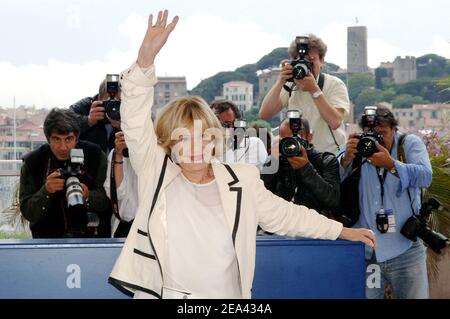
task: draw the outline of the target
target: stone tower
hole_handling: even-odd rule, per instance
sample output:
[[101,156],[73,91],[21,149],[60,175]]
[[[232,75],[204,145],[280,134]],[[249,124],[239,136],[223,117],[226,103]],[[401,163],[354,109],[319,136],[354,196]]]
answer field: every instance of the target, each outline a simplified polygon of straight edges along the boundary
[[393,76],[395,83],[399,84],[414,80],[416,80],[417,75],[416,66],[416,58],[411,56],[406,56],[404,59],[399,56],[394,60],[393,67]]
[[362,73],[369,72],[368,64],[367,43],[367,27],[363,26],[354,26],[352,27],[348,27],[347,48],[347,65],[348,73]]

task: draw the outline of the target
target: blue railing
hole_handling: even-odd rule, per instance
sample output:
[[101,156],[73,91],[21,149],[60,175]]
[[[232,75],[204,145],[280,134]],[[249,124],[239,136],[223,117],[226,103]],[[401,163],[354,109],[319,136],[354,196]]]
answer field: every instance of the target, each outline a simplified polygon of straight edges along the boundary
[[[123,244],[123,239],[94,239],[42,240],[0,240],[0,298],[37,298],[41,299],[62,298],[100,299],[107,298],[128,298],[106,282]],[[365,283],[364,248],[360,243],[342,241],[299,240],[266,236],[258,237],[255,275],[253,289],[253,298],[365,298]]]

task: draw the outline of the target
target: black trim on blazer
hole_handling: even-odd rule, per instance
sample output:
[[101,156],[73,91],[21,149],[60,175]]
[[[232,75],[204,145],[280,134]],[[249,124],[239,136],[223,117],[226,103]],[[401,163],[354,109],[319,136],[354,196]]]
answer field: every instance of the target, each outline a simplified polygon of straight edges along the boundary
[[127,287],[129,288],[138,290],[154,296],[159,299],[161,299],[161,296],[153,290],[141,287],[127,282],[121,281],[112,277],[108,277],[108,283],[109,283],[123,293],[130,297],[134,297],[134,293],[130,291],[123,287]]
[[225,167],[234,180],[231,182],[227,184],[230,186],[230,187],[239,182],[239,180],[235,173],[234,172],[228,164],[224,164]]
[[144,252],[142,252],[142,251],[135,248],[133,251],[135,253],[144,257],[156,260],[156,257],[154,255],[148,254]]
[[235,241],[238,228],[239,224],[241,210],[242,192],[242,187],[231,187],[234,185],[239,182],[239,180],[237,176],[228,164],[224,164],[225,167],[234,180],[227,184],[229,185],[231,191],[237,192],[236,213],[235,220],[232,233],[232,237],[233,245],[235,245]]
[[[162,267],[155,248],[151,237],[150,234],[149,223],[150,225],[150,219],[155,205],[160,191],[163,183],[167,167],[167,163],[169,158],[170,157],[166,154],[159,177],[157,187],[154,194],[150,211],[148,216],[147,225],[148,236],[149,242],[155,254],[155,259],[158,263],[162,280],[164,279],[164,277]],[[159,296],[162,296],[163,292],[162,286],[161,288],[161,295]]]
[[148,237],[148,233],[145,232],[139,229],[137,229],[137,233],[144,236]]

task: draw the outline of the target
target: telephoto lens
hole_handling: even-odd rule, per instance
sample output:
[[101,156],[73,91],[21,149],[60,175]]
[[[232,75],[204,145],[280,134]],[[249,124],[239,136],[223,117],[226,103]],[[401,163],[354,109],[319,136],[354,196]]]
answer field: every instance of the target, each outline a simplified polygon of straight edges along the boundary
[[77,177],[71,176],[73,177],[69,177],[66,181],[66,195],[67,205],[69,209],[74,208],[77,206],[83,206],[85,205],[83,197],[83,191],[79,180]]

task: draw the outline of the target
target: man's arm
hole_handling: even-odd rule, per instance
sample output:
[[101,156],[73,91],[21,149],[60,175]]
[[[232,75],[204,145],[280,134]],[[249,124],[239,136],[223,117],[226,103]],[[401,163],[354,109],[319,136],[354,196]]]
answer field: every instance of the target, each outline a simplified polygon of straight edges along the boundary
[[280,96],[282,92],[284,85],[288,79],[292,77],[292,66],[288,62],[288,60],[284,60],[280,62],[282,66],[279,77],[277,81],[267,94],[262,102],[261,107],[259,113],[260,118],[264,120],[269,120],[279,112],[280,112],[283,106],[287,105],[288,96],[283,96],[283,100]]
[[397,193],[398,195],[409,187],[422,188],[430,187],[432,180],[432,169],[427,150],[424,144],[420,139],[420,138],[414,135],[408,135],[405,140],[404,148],[406,160],[406,164],[399,161],[395,161],[395,168],[397,169],[400,180],[400,184]]
[[339,164],[335,156],[331,154],[326,154],[323,159],[323,176],[321,176],[310,162],[301,169],[296,171],[297,183],[301,189],[308,189],[320,203],[320,206],[329,209],[333,209],[339,205],[340,197],[340,181]]
[[30,173],[28,166],[24,163],[21,168],[20,183],[19,199],[20,203],[20,208],[21,212],[25,219],[26,219],[32,223],[36,223],[40,221],[46,214],[51,202],[53,195],[46,190],[45,185],[42,185],[41,189],[36,189],[34,181]]
[[82,134],[89,130],[90,128],[89,124],[88,123],[88,118],[91,105],[93,101],[93,99],[89,97],[87,97],[75,103],[68,108],[73,111],[77,116],[78,121],[80,126],[80,133]]

